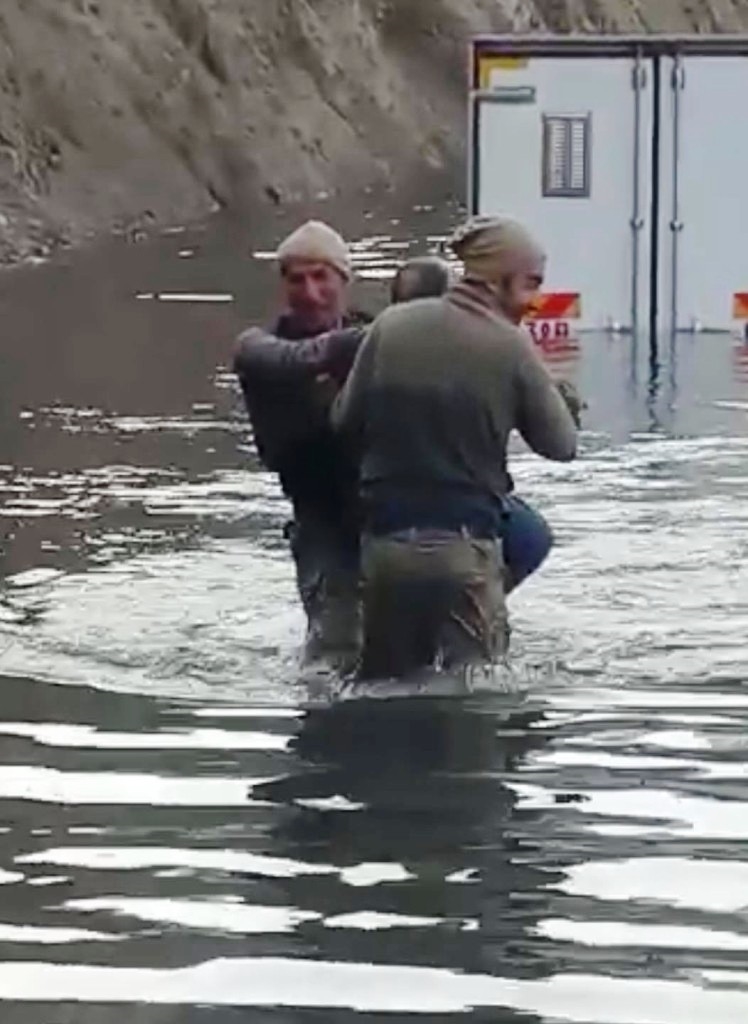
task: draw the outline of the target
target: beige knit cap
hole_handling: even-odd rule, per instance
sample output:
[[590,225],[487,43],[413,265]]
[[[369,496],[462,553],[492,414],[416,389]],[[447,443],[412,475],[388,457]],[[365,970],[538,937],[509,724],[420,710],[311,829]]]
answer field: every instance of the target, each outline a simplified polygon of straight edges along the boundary
[[282,267],[288,260],[295,259],[327,263],[332,266],[347,280],[352,276],[352,266],[349,250],[340,234],[323,222],[310,220],[291,233],[281,244],[277,253],[277,257]]
[[464,264],[466,273],[493,280],[498,276],[524,268],[529,263],[545,262],[545,252],[529,231],[520,223],[512,218],[500,216],[478,216],[469,220],[455,231],[450,241],[451,248]]

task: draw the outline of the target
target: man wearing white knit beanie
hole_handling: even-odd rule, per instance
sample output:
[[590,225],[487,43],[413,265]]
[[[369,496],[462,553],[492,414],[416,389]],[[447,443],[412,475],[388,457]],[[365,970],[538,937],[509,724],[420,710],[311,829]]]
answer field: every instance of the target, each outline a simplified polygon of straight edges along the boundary
[[282,268],[294,260],[326,263],[336,269],[342,278],[347,281],[352,277],[352,269],[349,250],[341,235],[331,227],[320,221],[309,220],[289,235],[278,248],[277,257]]
[[252,424],[258,453],[263,464],[278,475],[284,493],[292,502],[294,515],[286,530],[296,568],[297,586],[307,617],[306,659],[322,659],[345,671],[356,660],[360,639],[358,588],[359,564],[358,468],[346,444],[332,432],[327,414],[337,386],[343,383],[362,338],[361,321],[357,327],[347,309],[348,287],[353,275],[349,249],[339,233],[321,221],[310,220],[291,233],[278,247],[277,256],[284,310],[269,329],[251,328],[240,336],[234,362]]

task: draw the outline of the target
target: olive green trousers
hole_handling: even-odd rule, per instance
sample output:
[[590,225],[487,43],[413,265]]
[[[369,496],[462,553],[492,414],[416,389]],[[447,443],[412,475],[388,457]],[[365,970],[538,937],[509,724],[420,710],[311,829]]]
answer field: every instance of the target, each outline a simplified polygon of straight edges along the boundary
[[472,664],[492,664],[505,653],[508,641],[503,566],[500,541],[472,539],[468,534],[415,529],[387,536],[364,536],[362,543],[362,566],[363,645],[360,673],[362,679],[397,678],[427,667],[453,669]]

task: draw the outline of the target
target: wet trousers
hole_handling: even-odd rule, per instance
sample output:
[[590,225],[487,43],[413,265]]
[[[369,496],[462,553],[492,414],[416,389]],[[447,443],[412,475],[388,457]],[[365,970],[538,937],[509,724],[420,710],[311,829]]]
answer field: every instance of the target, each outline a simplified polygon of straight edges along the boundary
[[359,542],[358,537],[331,521],[297,511],[295,520],[285,528],[295,564],[297,588],[307,619],[307,632],[305,646],[305,661],[323,659],[344,671],[355,664],[360,648],[361,639]]
[[502,548],[492,539],[474,539],[467,534],[416,528],[383,536],[364,536],[362,549],[363,648],[359,674],[362,679],[403,677],[420,669],[436,668],[457,669],[473,664],[483,665],[495,662],[505,650],[507,640]]
[[[323,658],[344,670],[355,663],[361,647],[363,630],[360,585],[362,567],[358,539],[339,525],[312,513],[297,509],[295,520],[287,526],[286,531],[295,563],[297,587],[307,620],[305,656],[308,661]],[[496,541],[471,542],[495,548],[503,576],[498,626],[500,645],[505,645],[506,617],[503,598],[540,567],[553,546],[553,534],[544,517],[513,493],[505,499],[506,513],[502,538]],[[389,650],[402,640],[403,628],[392,633],[393,641],[387,641],[382,628],[376,627],[377,644],[370,639],[365,645],[365,661],[373,665],[379,656],[371,652],[377,646]],[[449,652],[462,645],[460,641],[449,641],[446,658],[452,658]],[[413,654],[404,652],[404,661],[413,660]],[[447,626],[447,635],[454,636],[454,626]],[[372,614],[371,609],[367,619],[371,631]],[[481,627],[472,631],[482,637]],[[383,622],[377,612],[376,622]],[[372,551],[370,537],[367,550]]]

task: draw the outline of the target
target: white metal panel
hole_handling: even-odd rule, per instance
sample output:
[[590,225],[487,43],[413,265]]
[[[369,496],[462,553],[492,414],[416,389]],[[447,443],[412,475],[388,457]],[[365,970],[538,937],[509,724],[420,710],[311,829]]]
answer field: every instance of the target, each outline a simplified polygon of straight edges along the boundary
[[[744,241],[748,220],[748,138],[742,113],[748,92],[748,56],[693,56],[680,57],[680,73],[677,60],[663,58],[661,147],[660,322],[664,329],[691,330],[698,326],[711,330],[729,330],[732,325],[732,301],[734,293],[748,291],[748,250]],[[678,311],[673,318],[673,303]]]
[[[633,86],[635,62],[631,57],[532,57],[525,68],[494,72],[491,86],[534,86],[535,102],[503,102],[487,93],[481,93],[474,145],[477,176],[476,208],[479,213],[507,213],[519,218],[538,234],[548,250],[549,262],[545,291],[580,292],[582,301],[581,329],[604,329],[615,324],[631,329],[633,317],[632,288],[634,249],[632,226],[635,192],[636,91]],[[590,196],[586,197],[543,197],[543,115],[591,115]],[[651,200],[652,94],[650,73],[640,94],[639,153],[639,184],[642,222],[639,237],[639,270],[636,307],[641,326],[647,324],[650,264],[648,221]]]

